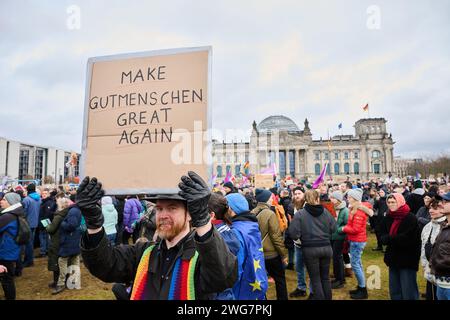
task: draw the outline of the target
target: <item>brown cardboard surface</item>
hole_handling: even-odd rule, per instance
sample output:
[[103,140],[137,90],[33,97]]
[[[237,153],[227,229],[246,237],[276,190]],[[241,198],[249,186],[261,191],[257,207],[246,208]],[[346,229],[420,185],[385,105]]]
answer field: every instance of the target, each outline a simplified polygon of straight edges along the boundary
[[273,187],[275,183],[274,183],[272,174],[255,174],[254,179],[255,187],[258,188],[264,188],[269,189]]
[[[85,128],[85,148],[82,160],[84,164],[84,175],[95,176],[99,179],[110,194],[123,193],[123,190],[145,192],[158,190],[164,192],[177,187],[181,176],[189,170],[196,171],[208,182],[208,165],[201,156],[209,141],[200,138],[210,126],[208,110],[209,49],[199,51],[185,52],[163,55],[152,55],[141,57],[130,57],[92,60],[90,79],[90,85],[88,94],[89,100],[85,109],[87,113]],[[180,148],[179,132],[184,132],[184,138],[193,141],[195,135],[197,143],[184,144],[185,150],[190,149],[191,156],[187,163],[174,163],[172,158],[173,148]],[[161,103],[150,105],[150,93],[159,98],[165,91],[165,106]],[[100,103],[99,98],[103,98],[103,105],[96,108],[90,108],[90,100],[95,97],[94,101]],[[129,106],[125,106],[126,98],[121,98],[122,106],[118,105],[119,95],[127,96]],[[147,104],[137,96],[147,94]],[[158,79],[158,67],[162,71],[161,76],[162,80]],[[148,70],[156,70],[151,75],[147,79]],[[131,70],[131,77],[123,76],[122,72],[128,74]],[[171,95],[180,95],[172,101]],[[134,106],[129,102],[133,95]],[[114,107],[111,103],[114,95]],[[192,95],[192,91],[196,92],[197,96]]]

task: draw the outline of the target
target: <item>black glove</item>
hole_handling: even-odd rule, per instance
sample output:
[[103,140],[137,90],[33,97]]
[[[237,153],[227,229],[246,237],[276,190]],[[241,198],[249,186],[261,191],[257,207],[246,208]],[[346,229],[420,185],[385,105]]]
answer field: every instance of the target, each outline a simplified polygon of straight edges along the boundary
[[76,199],[76,204],[80,209],[85,219],[86,225],[88,229],[94,229],[101,228],[104,222],[104,218],[102,212],[101,206],[99,204],[99,200],[104,196],[104,191],[102,188],[102,184],[94,177],[90,180],[88,176],[84,178],[84,179],[77,190]]
[[209,222],[210,218],[208,207],[208,203],[211,193],[208,186],[200,176],[193,171],[189,171],[187,176],[182,176],[181,178],[182,182],[179,183],[179,188],[182,190],[178,193],[182,197],[187,200],[187,205],[192,221],[192,227],[200,227],[205,225]]

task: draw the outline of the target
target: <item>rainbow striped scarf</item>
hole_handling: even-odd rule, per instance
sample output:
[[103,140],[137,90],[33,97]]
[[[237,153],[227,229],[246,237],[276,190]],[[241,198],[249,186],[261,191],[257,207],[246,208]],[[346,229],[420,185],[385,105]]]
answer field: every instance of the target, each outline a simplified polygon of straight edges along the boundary
[[[170,286],[168,300],[195,300],[195,294],[194,275],[199,253],[196,250],[194,256],[189,260],[184,260],[179,257],[176,261],[172,273],[172,278]],[[144,300],[149,299],[148,272],[148,267],[151,253],[154,247],[154,244],[145,250],[141,258],[138,266],[130,300]]]

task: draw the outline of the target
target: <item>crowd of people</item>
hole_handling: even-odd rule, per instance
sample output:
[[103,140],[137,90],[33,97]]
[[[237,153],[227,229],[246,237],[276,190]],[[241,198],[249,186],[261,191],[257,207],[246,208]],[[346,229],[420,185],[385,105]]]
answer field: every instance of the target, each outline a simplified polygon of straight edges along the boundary
[[[40,258],[48,259],[48,271],[53,274],[48,288],[56,295],[70,287],[67,280],[72,269],[78,271],[75,277],[76,289],[81,289],[80,260],[93,275],[106,282],[114,283],[112,290],[117,299],[176,299],[257,300],[266,299],[269,282],[274,282],[277,299],[282,300],[297,297],[319,300],[332,300],[334,290],[347,286],[347,278],[355,276],[358,286],[348,292],[354,300],[369,298],[363,262],[369,231],[376,235],[377,245],[370,249],[384,255],[384,261],[389,271],[389,295],[392,300],[419,300],[420,294],[417,280],[420,263],[427,283],[424,297],[428,300],[448,300],[450,296],[450,196],[448,184],[417,180],[397,183],[382,181],[330,183],[323,182],[314,188],[309,183],[284,179],[278,182],[270,189],[258,188],[249,183],[239,187],[230,181],[215,184],[211,189],[195,172],[181,178],[179,194],[110,196],[105,195],[100,182],[87,176],[77,189],[45,188],[30,184],[25,188],[18,187],[0,192],[0,278],[6,299],[15,299],[15,277],[20,277],[24,269],[34,265],[34,247],[39,246]],[[285,270],[295,270],[297,277],[296,289],[288,293]],[[27,221],[29,235],[27,243],[19,241],[19,233],[27,231],[21,221]]]

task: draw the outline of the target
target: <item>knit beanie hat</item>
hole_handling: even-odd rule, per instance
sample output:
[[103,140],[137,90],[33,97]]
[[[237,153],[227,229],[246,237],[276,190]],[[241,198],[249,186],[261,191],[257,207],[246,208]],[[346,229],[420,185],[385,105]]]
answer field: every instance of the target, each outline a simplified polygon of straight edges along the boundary
[[102,196],[101,204],[104,205],[112,204],[112,198],[109,196],[104,196],[103,198]]
[[343,201],[343,195],[341,191],[334,191],[331,195],[331,197],[341,202]]
[[414,183],[414,189],[423,188],[423,185],[421,180],[416,180]]
[[9,192],[4,195],[5,200],[11,205],[13,205],[21,202],[21,198],[20,195],[14,192]]
[[358,201],[362,201],[363,192],[361,188],[355,188],[357,189],[352,189],[347,192],[347,195]]
[[242,213],[247,212],[249,211],[249,207],[247,199],[242,195],[238,193],[231,193],[226,196],[226,197],[229,207],[238,215]]
[[227,187],[231,189],[234,189],[234,184],[233,186],[232,182],[228,181],[229,182],[224,183],[223,187]]
[[394,197],[397,202],[398,207],[400,207],[406,204],[405,198],[399,193],[394,193],[390,195],[389,195],[388,199]]
[[273,194],[269,191],[264,189],[256,189],[255,192],[256,200],[259,202],[265,203],[269,200],[272,195]]

